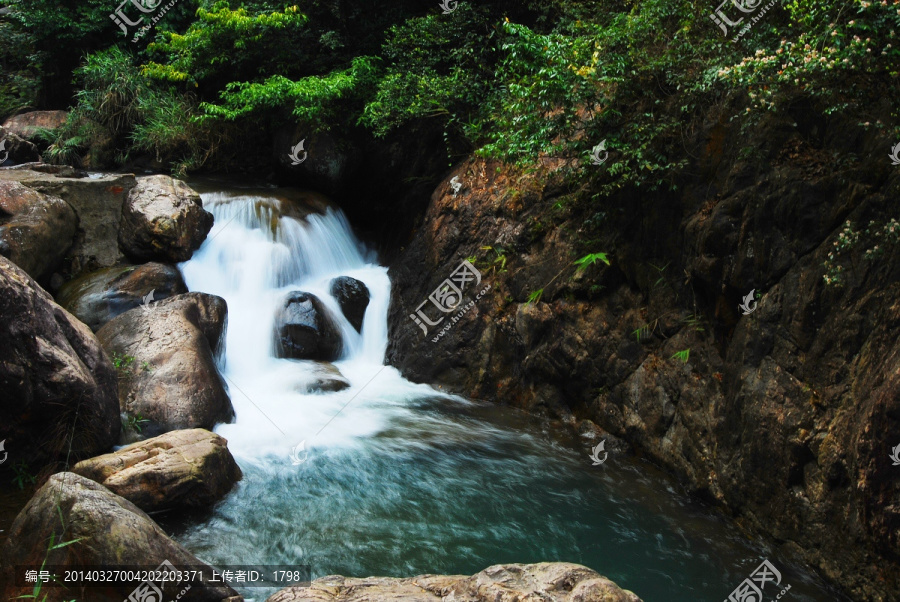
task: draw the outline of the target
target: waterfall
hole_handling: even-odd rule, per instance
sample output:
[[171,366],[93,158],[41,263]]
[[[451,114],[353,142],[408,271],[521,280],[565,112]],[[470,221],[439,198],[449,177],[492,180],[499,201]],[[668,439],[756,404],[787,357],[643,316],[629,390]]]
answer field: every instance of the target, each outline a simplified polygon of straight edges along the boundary
[[[236,415],[235,423],[221,425],[215,430],[228,439],[231,452],[246,461],[280,458],[287,463],[291,449],[304,440],[310,453],[324,446],[351,445],[355,437],[373,434],[384,427],[386,417],[368,407],[367,399],[375,398],[380,388],[421,389],[399,377],[395,369],[382,365],[387,342],[387,313],[391,290],[386,268],[375,264],[375,255],[356,239],[342,210],[329,207],[324,214],[312,213],[301,219],[290,217],[287,202],[270,197],[218,192],[203,194],[204,207],[215,216],[215,224],[203,246],[181,267],[188,289],[221,296],[228,303],[228,328],[220,369],[228,387]],[[314,294],[324,303],[339,324],[344,344],[341,358],[334,363],[351,386],[341,392],[305,394],[303,386],[317,375],[315,362],[276,358],[273,340],[274,316],[286,293],[298,290]],[[329,282],[336,276],[349,276],[363,282],[371,293],[361,333],[357,332],[344,316],[329,290]],[[341,410],[352,401],[352,412]],[[373,396],[358,395],[363,388]]]

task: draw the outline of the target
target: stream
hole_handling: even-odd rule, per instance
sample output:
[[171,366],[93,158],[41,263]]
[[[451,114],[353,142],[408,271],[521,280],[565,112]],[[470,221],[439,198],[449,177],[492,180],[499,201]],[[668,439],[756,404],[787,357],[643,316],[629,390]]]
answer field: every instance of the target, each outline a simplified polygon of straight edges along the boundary
[[[276,193],[206,182],[192,183],[217,221],[202,248],[181,268],[190,290],[219,295],[228,302],[228,329],[220,368],[236,411],[235,423],[218,425],[245,478],[217,506],[199,515],[156,518],[180,543],[210,565],[292,565],[308,567],[313,579],[327,575],[407,577],[426,573],[473,574],[495,563],[566,561],[587,565],[648,602],[723,601],[767,557],[792,587],[784,599],[796,602],[844,600],[807,569],[792,564],[762,543],[750,541],[713,510],[686,497],[672,479],[640,459],[611,454],[604,464],[593,467],[586,443],[511,409],[448,395],[431,386],[409,382],[384,362],[390,285],[386,269],[356,237],[340,209],[294,220]],[[341,322],[345,355],[334,364],[352,385],[341,392],[304,393],[316,375],[314,363],[274,358],[273,331],[275,310],[288,291],[314,292]],[[342,274],[363,281],[372,295],[360,334],[344,318],[329,291],[329,280]],[[249,599],[260,602],[276,590],[235,588]],[[769,587],[766,599],[774,599],[779,590]]]

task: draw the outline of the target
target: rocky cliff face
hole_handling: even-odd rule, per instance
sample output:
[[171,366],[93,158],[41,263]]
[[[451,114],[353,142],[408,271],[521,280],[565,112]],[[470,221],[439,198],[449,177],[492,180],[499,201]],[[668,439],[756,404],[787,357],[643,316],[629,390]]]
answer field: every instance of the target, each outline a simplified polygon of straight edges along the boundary
[[[716,117],[684,147],[692,159],[673,193],[624,190],[612,197],[594,196],[591,186],[569,189],[563,166],[546,161],[535,174],[519,176],[504,166],[477,160],[460,165],[435,192],[416,236],[390,269],[393,284],[388,361],[414,380],[438,383],[473,397],[494,400],[566,422],[584,433],[605,433],[625,439],[639,453],[679,476],[694,493],[724,508],[749,530],[785,547],[859,600],[896,600],[900,583],[897,474],[889,455],[900,438],[900,248],[895,235],[900,233],[900,171],[884,155],[890,141],[863,134],[851,124],[815,119],[799,112],[769,117],[748,135]],[[463,289],[463,301],[453,313],[441,313],[428,298],[432,292],[453,291],[446,281],[465,258],[471,258],[484,278],[478,287]],[[609,254],[610,266],[598,261],[581,269],[572,262],[597,251]],[[435,326],[409,318],[420,309]],[[472,304],[487,282],[491,291]]]

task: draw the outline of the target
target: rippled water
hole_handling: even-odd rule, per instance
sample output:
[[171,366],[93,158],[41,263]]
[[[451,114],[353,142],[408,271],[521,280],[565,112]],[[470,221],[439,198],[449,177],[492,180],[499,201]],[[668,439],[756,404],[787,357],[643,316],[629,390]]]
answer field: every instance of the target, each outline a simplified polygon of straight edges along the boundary
[[[809,572],[750,542],[711,511],[683,496],[666,476],[639,460],[611,454],[604,466],[592,466],[586,443],[548,432],[542,425],[514,411],[442,394],[431,387],[407,382],[395,369],[383,366],[390,285],[385,269],[356,240],[339,210],[309,217],[306,223],[279,216],[278,202],[265,196],[224,191],[203,194],[204,204],[216,217],[216,225],[202,248],[182,269],[190,289],[220,295],[229,303],[229,324],[222,369],[237,413],[236,423],[219,427],[245,476],[227,498],[207,513],[186,518],[159,518],[180,542],[210,564],[309,565],[313,578],[336,573],[351,576],[412,576],[425,573],[472,574],[499,562],[569,561],[587,565],[650,602],[723,600],[766,556],[777,565],[792,588],[787,599],[806,602],[844,599],[823,587]],[[312,376],[311,363],[276,359],[271,351],[274,308],[289,290],[315,292],[338,315],[337,303],[328,295],[328,282],[336,275],[349,275],[365,282],[372,294],[361,336],[344,320],[345,357],[335,363],[352,386],[343,392],[319,394],[297,393]],[[308,453],[298,466],[291,462],[291,450],[303,440]],[[262,600],[274,590],[248,589],[241,591],[249,599]]]

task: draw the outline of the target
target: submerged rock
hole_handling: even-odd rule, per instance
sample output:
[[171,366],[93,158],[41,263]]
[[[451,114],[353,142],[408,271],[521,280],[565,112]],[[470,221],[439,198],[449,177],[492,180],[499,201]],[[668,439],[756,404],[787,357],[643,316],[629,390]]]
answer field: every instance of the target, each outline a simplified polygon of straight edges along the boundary
[[18,460],[41,462],[52,460],[65,454],[78,459],[105,452],[118,440],[121,425],[116,394],[116,374],[91,330],[54,302],[51,296],[21,269],[4,257],[0,257],[0,401],[0,441],[5,441],[6,450],[14,453]]
[[183,182],[164,175],[137,177],[137,185],[131,190],[123,207],[122,219],[119,231],[119,243],[124,253],[136,261],[158,260],[172,262],[186,262],[200,246],[213,225],[214,217],[203,209],[199,195]]
[[619,587],[615,583],[584,566],[568,563],[498,564],[472,576],[424,575],[412,578],[349,578],[338,576],[330,576],[317,579],[305,587],[293,587],[282,590],[269,597],[267,602],[424,602],[431,601],[502,602],[642,602],[636,595]]
[[210,506],[225,496],[243,475],[227,447],[227,440],[205,429],[190,429],[169,432],[160,436],[130,445],[117,451],[80,462],[71,471],[97,482],[148,512],[177,507],[200,508]]
[[[43,563],[63,569],[100,569],[104,567],[152,571],[168,560],[176,570],[203,570],[204,575],[211,574],[208,566],[170,538],[138,507],[95,482],[72,473],[61,473],[51,476],[15,519],[2,550],[0,583],[6,583],[1,599],[10,600],[31,594],[35,584],[16,586],[11,576],[15,566],[41,567]],[[47,602],[62,602],[74,599],[98,602],[130,600],[136,584],[112,580],[106,588],[45,587],[41,599]],[[203,584],[196,583],[181,600],[201,602],[235,602],[242,599],[232,588],[209,582],[205,577]],[[156,581],[166,600],[174,600],[184,586]],[[70,542],[66,545],[50,549],[51,538],[55,543]]]
[[295,387],[296,391],[303,394],[340,391],[350,387],[350,383],[344,376],[337,367],[328,362],[307,362],[312,364],[311,369],[311,378],[299,384]]
[[118,366],[119,376],[119,402],[121,410],[126,416],[126,428],[123,432],[123,440],[129,442],[155,436],[172,430],[196,428],[212,429],[217,423],[230,421],[235,414],[215,364],[215,355],[225,328],[227,309],[225,301],[219,297],[200,293],[187,293],[129,311],[111,320],[96,333],[104,348]]
[[73,209],[62,199],[49,195],[42,194],[17,182],[0,180],[0,255],[7,257],[36,280],[41,280],[58,266],[73,242],[78,218]]
[[343,345],[340,329],[328,310],[318,297],[310,293],[295,291],[287,296],[275,319],[276,355],[281,358],[306,359],[333,361],[340,357]]
[[112,319],[143,304],[145,300],[152,302],[188,292],[180,272],[175,266],[158,263],[149,263],[137,266],[119,266],[96,271],[64,285],[56,296],[59,303],[95,331]]
[[366,310],[370,300],[370,294],[365,284],[358,280],[347,276],[340,276],[332,280],[330,284],[330,293],[337,301],[344,315],[353,327],[360,333]]

